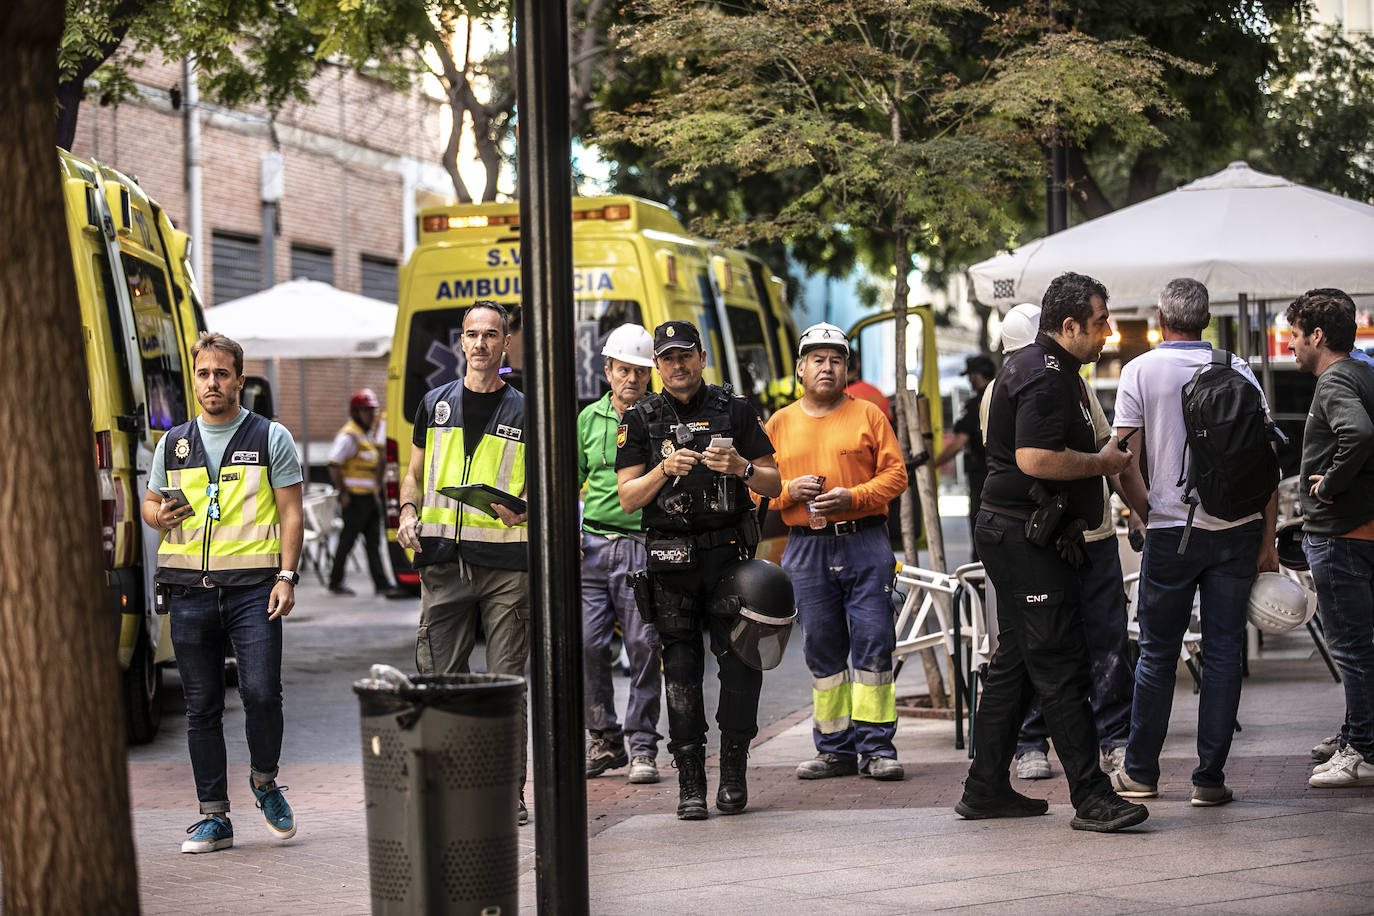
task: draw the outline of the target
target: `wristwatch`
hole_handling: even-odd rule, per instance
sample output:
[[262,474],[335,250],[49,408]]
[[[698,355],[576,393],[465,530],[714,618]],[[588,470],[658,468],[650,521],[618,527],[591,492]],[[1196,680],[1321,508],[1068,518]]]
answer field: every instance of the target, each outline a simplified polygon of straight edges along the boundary
[[751,479],[755,472],[756,468],[752,461],[749,461],[741,477],[743,481],[747,481]]
[[297,572],[290,570],[281,570],[276,577],[276,581],[286,582],[294,586],[299,585],[300,577]]

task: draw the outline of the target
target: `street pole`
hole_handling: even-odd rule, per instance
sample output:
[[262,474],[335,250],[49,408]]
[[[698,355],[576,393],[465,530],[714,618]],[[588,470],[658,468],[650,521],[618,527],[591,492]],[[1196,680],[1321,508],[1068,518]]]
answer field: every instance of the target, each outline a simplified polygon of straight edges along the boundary
[[586,914],[588,910],[586,791],[583,733],[579,554],[576,459],[576,422],[571,225],[571,186],[566,3],[515,0],[520,220],[525,371],[528,490],[530,494],[530,573],[533,664],[532,669],[537,906],[539,914]]

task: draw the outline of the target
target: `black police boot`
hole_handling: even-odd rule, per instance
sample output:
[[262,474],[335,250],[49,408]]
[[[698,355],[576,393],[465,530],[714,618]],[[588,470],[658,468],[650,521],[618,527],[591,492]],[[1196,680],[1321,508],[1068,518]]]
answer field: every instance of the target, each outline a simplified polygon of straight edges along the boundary
[[748,802],[746,771],[749,749],[748,744],[739,744],[727,739],[722,742],[720,757],[720,780],[716,800],[718,810],[723,814],[735,814],[743,812]]
[[675,764],[679,777],[679,802],[676,813],[679,820],[703,820],[708,818],[708,813],[706,797],[707,785],[705,767],[705,751],[703,746],[699,745],[682,750],[674,754]]

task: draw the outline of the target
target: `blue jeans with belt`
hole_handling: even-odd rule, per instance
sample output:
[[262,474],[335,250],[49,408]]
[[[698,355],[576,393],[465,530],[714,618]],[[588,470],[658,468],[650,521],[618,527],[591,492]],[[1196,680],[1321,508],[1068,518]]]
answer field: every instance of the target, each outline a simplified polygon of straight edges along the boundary
[[201,814],[228,812],[227,759],[222,723],[225,695],[224,671],[227,648],[232,645],[238,668],[238,688],[245,712],[245,728],[252,777],[260,784],[276,778],[283,734],[281,666],[282,650],[282,619],[268,620],[268,602],[274,582],[270,581],[251,586],[189,587],[170,598],[170,628],[187,708],[189,751]]
[[[655,757],[661,736],[656,730],[661,706],[662,679],[658,632],[640,616],[627,576],[646,567],[645,547],[630,536],[610,536],[583,530],[581,537],[582,555],[581,583],[584,691],[586,726],[591,733],[614,740],[624,733],[632,756]],[[616,716],[612,667],[609,652],[615,622],[619,621],[630,665],[631,685],[623,726]]]
[[1324,635],[1331,655],[1340,670],[1345,694],[1347,719],[1342,729],[1344,741],[1364,755],[1366,761],[1374,761],[1374,541],[1308,534],[1304,536],[1303,545],[1311,570]]
[[1184,527],[1149,529],[1146,537],[1139,583],[1139,649],[1130,735],[1124,765],[1130,778],[1154,786],[1159,780],[1159,757],[1167,734],[1182,643],[1192,612],[1194,594],[1199,592],[1203,656],[1197,726],[1198,763],[1192,774],[1193,785],[1207,787],[1224,786],[1224,769],[1233,737],[1241,690],[1243,641],[1249,592],[1255,577],[1261,537],[1261,521],[1216,531],[1194,528],[1184,556],[1177,553]]

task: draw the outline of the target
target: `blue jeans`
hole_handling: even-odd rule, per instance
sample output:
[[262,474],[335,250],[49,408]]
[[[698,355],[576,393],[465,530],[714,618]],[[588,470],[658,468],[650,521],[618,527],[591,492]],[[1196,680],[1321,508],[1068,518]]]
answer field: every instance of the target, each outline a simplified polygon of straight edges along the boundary
[[283,734],[281,667],[282,649],[282,619],[269,621],[267,606],[273,584],[271,580],[257,585],[213,588],[190,587],[170,599],[170,628],[187,708],[189,751],[201,814],[229,812],[226,753],[222,722],[225,694],[224,668],[227,648],[232,643],[238,669],[238,690],[243,703],[252,777],[260,784],[276,778]]
[[[1126,600],[1117,539],[1113,537],[1086,542],[1085,548],[1092,565],[1081,574],[1082,613],[1091,664],[1092,686],[1091,703],[1101,749],[1104,753],[1125,745],[1129,734],[1134,681],[1129,659]],[[1048,751],[1049,732],[1037,697],[1021,728],[1017,748],[1018,756],[1030,750]]]
[[[866,693],[882,700],[876,705],[884,708],[895,694],[892,656],[896,640],[892,600],[892,587],[895,563],[885,524],[844,535],[790,534],[781,564],[792,580],[803,637],[806,661],[813,677],[813,695],[835,687],[836,676],[848,678],[851,662],[855,684],[872,686]],[[874,712],[861,701],[853,704],[849,718],[823,722],[819,713],[813,726],[813,740],[818,752],[859,759],[865,767],[873,757],[894,758],[895,715],[880,714],[883,721],[868,721]],[[862,690],[846,684],[839,689],[853,689],[857,697]]]
[[1145,542],[1139,586],[1139,657],[1125,769],[1134,780],[1155,786],[1159,779],[1159,757],[1167,733],[1182,642],[1190,620],[1194,594],[1199,591],[1203,659],[1198,713],[1197,746],[1199,762],[1192,775],[1194,785],[1208,787],[1224,786],[1224,768],[1233,738],[1241,689],[1243,644],[1248,596],[1254,579],[1263,523],[1256,521],[1214,532],[1194,527],[1185,555],[1177,555],[1184,527],[1149,529]]
[[[584,694],[587,730],[613,740],[623,734],[627,737],[630,755],[655,757],[661,736],[656,730],[661,706],[661,660],[656,629],[642,619],[627,579],[630,573],[646,568],[645,546],[629,536],[611,537],[583,530],[581,540],[583,556],[581,582]],[[623,727],[616,717],[610,647],[615,621],[619,620],[631,670],[631,685]]]
[[1311,570],[1323,630],[1329,650],[1341,673],[1346,699],[1346,721],[1342,729],[1343,739],[1369,760],[1374,760],[1374,541],[1314,535],[1304,535],[1303,545]]

